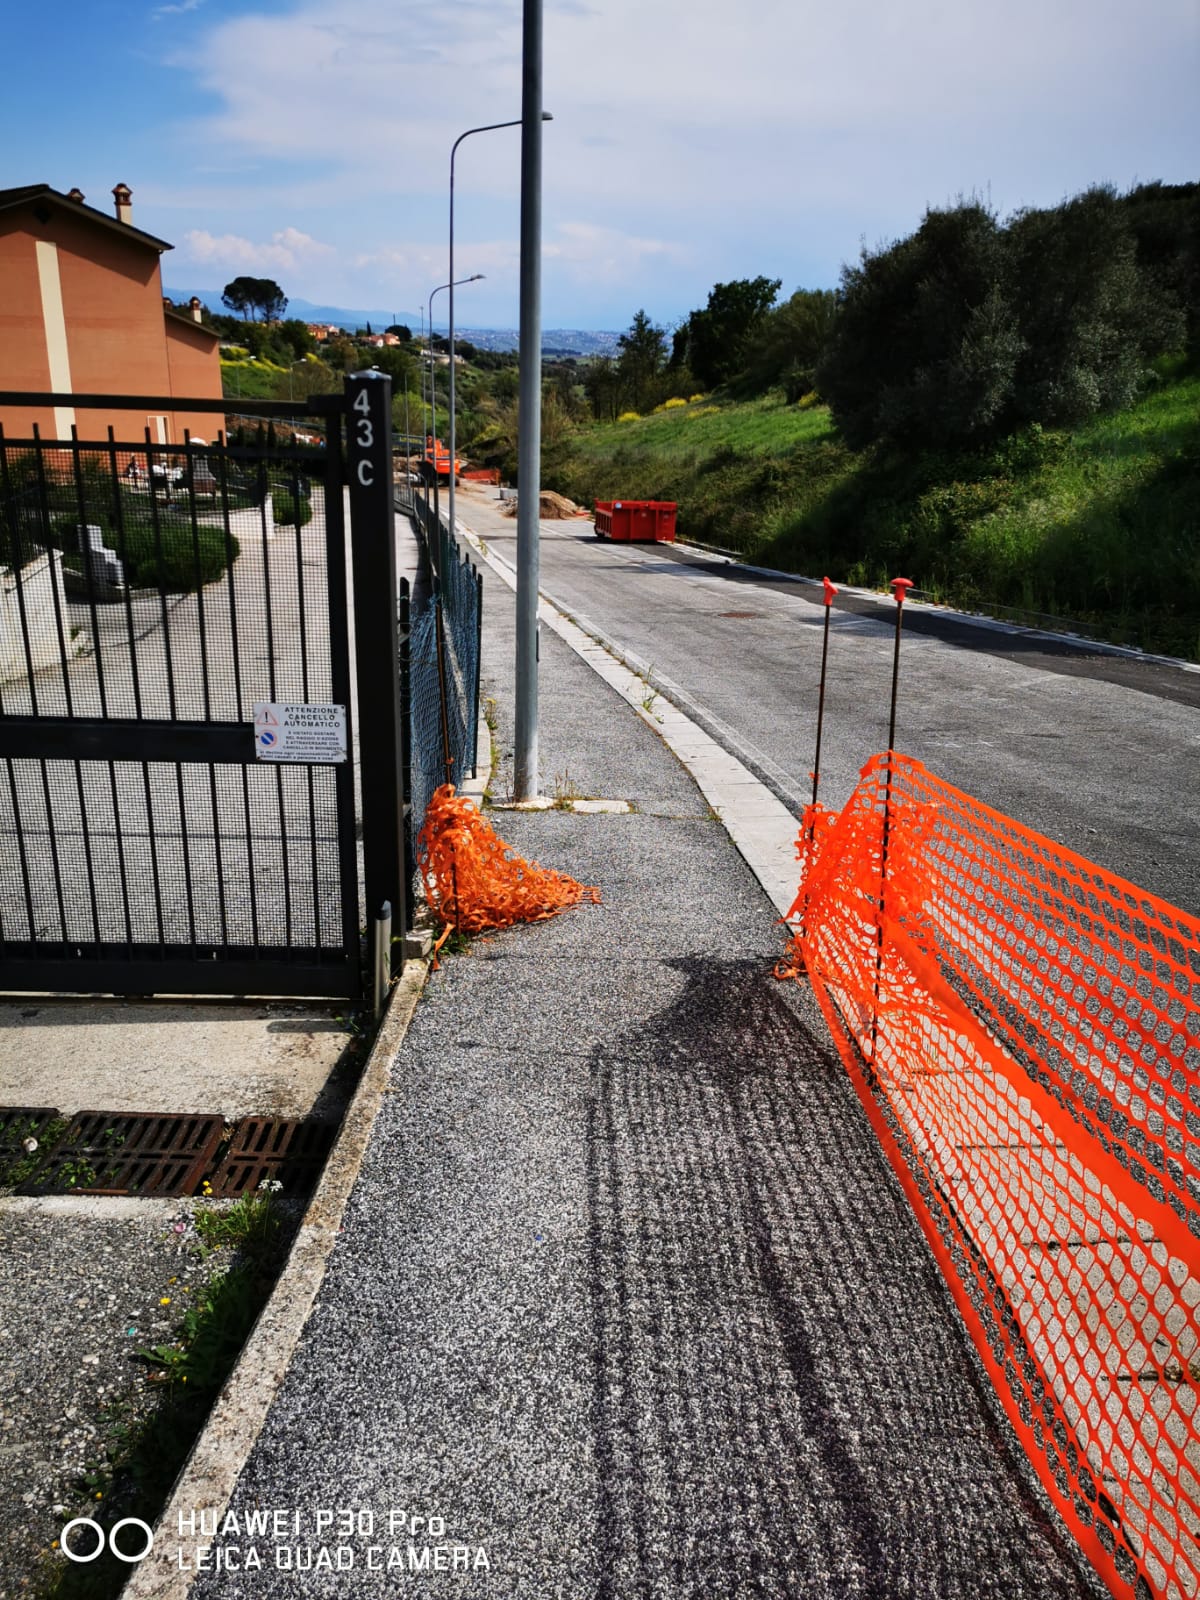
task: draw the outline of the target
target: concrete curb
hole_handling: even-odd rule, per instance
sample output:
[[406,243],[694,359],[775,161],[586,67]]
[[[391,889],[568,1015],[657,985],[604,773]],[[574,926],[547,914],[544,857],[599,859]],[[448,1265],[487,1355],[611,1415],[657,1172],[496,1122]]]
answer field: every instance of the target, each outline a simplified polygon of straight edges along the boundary
[[[1083,654],[1097,654],[1175,668],[1194,674],[1200,673],[1200,664],[1098,639],[1073,631],[1044,629],[973,612],[965,612],[934,601],[911,597],[905,603],[906,611],[924,613],[958,623],[1015,637],[1044,640],[1070,646]],[[822,590],[822,580],[795,573],[745,563],[723,551],[677,539],[674,544],[680,549],[709,561],[735,567],[741,571],[818,590]],[[883,591],[839,583],[838,594],[884,606],[892,597]]]
[[122,1592],[122,1600],[182,1600],[195,1574],[179,1565],[183,1550],[195,1550],[197,1540],[189,1525],[187,1541],[179,1538],[179,1519],[203,1511],[221,1517],[289,1364],[320,1287],[383,1099],[390,1087],[390,1066],[403,1042],[429,971],[426,961],[408,961],[391,992],[378,1033],[335,1144],[274,1289],[181,1472],[157,1524],[152,1554],[133,1571]]
[[491,730],[485,718],[481,714],[477,719],[476,747],[479,758],[476,769],[476,775],[458,785],[459,795],[470,800],[477,809],[482,809],[483,797],[489,783],[493,759],[491,744]]

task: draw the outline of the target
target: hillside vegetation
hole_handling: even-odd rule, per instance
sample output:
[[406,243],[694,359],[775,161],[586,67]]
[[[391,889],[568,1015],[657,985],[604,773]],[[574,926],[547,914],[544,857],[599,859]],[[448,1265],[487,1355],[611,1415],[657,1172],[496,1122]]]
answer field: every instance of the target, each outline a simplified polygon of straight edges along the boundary
[[1101,634],[1176,654],[1200,656],[1200,448],[1200,185],[1150,183],[1123,194],[1099,185],[1048,210],[1023,210],[1004,220],[975,199],[927,212],[915,232],[844,267],[838,291],[801,289],[776,305],[781,280],[762,277],[717,285],[670,337],[639,311],[612,361],[591,364],[580,387],[592,415],[581,421],[560,384],[542,408],[547,482],[577,499],[654,497],[678,500],[684,533],[773,566],[878,586],[901,571],[925,590],[957,605],[1068,617]]
[[1047,614],[1079,621],[1099,636],[1200,660],[1200,377],[1178,358],[1159,361],[1141,398],[1118,412],[1093,418],[1073,430],[1049,430],[1034,424],[988,445],[936,450],[882,443],[854,452],[842,441],[826,405],[791,406],[778,394],[747,402],[707,400],[576,433],[558,442],[544,466],[543,481],[580,501],[620,497],[677,500],[681,535],[771,567],[881,588],[900,572],[937,599],[973,609]]

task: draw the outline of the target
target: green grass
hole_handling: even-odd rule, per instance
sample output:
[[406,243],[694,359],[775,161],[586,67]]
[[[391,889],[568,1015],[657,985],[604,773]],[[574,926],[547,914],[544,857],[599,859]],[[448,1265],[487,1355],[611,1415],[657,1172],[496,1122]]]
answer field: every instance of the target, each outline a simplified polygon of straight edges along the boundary
[[942,601],[984,610],[1009,608],[1071,619],[1098,635],[1185,657],[1200,658],[1200,375],[1164,360],[1136,405],[1068,434],[1032,429],[988,448],[954,453],[876,449],[854,454],[841,442],[825,407],[797,408],[777,399],[715,406],[711,403],[582,431],[548,453],[543,481],[580,501],[619,497],[676,500],[681,534],[780,569],[883,588],[899,572]]
[[276,397],[281,377],[286,377],[287,369],[266,360],[227,360],[222,358],[220,362],[224,398],[271,399]]

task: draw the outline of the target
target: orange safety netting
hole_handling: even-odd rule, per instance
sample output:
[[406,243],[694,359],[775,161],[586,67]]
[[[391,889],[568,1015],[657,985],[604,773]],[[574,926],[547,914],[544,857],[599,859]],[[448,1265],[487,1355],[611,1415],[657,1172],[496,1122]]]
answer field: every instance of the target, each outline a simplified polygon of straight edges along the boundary
[[920,1219],[1007,1411],[1055,1504],[1113,1593],[1129,1594],[1142,1579],[1156,1597],[1193,1597],[1200,1585],[1200,922],[951,787],[905,756],[873,757],[841,814],[808,808],[797,847],[805,874],[788,922],[800,922],[778,974],[808,975],[849,1074]]
[[456,796],[453,784],[445,784],[433,792],[418,839],[417,855],[429,907],[447,931],[474,932],[549,918],[584,900],[600,902],[599,888],[583,886],[563,873],[521,859],[497,836],[471,801]]

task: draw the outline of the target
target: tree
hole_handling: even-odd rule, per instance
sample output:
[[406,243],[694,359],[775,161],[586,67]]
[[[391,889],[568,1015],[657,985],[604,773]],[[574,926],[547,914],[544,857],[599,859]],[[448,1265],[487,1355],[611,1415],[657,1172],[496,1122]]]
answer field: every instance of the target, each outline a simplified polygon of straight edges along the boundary
[[768,312],[748,337],[745,354],[745,368],[737,386],[752,395],[783,386],[789,404],[814,389],[816,367],[832,332],[836,308],[836,296],[832,290],[801,290],[796,291],[784,304]]
[[1136,238],[1139,267],[1183,310],[1187,323],[1187,348],[1194,362],[1200,355],[1200,183],[1169,185],[1156,182],[1133,188],[1120,202]]
[[279,285],[272,280],[240,276],[225,286],[222,295],[222,302],[233,314],[239,314],[248,319],[252,313],[258,313],[254,320],[275,321],[282,318],[288,302]]
[[1098,411],[1125,406],[1134,398],[1151,356],[1183,348],[1186,337],[1186,316],[1161,273],[1139,267],[1137,241],[1128,212],[1111,188],[1095,187],[1051,210],[1019,212],[1008,228],[1014,300],[1026,345],[1018,376],[1017,414],[1020,420],[1072,426]]
[[929,210],[915,235],[872,253],[864,248],[859,265],[844,267],[833,334],[817,370],[818,383],[848,444],[857,449],[880,438],[935,444],[984,435],[999,428],[1011,409],[1023,343],[1010,301],[1004,236],[993,212],[975,202],[965,202],[949,210]]
[[681,365],[684,359],[699,382],[707,389],[728,381],[741,370],[748,337],[773,304],[782,282],[760,276],[752,280],[736,280],[726,284],[717,284],[709,294],[707,306],[690,314],[686,326],[686,338],[681,345],[677,338],[671,358]]
[[385,333],[392,335],[400,339],[402,343],[407,343],[411,341],[413,336],[410,328],[405,325],[394,324],[389,326],[385,329]]
[[291,350],[293,357],[297,359],[314,351],[316,346],[316,342],[307,325],[302,319],[292,318],[281,322],[276,330],[277,340]]
[[406,379],[414,396],[420,389],[418,363],[413,355],[399,346],[386,346],[370,352],[371,364],[377,369],[388,374],[393,379],[393,392],[402,391]]
[[583,372],[582,385],[596,421],[615,421],[620,411],[621,380],[616,364],[609,355],[599,355],[589,360]]
[[652,323],[644,310],[638,310],[629,330],[618,337],[619,353],[616,369],[623,400],[627,401],[640,412],[655,402],[657,382],[666,360],[666,332]]
[[1187,318],[1163,271],[1142,270],[1128,212],[1111,189],[1094,188],[1052,209],[1020,212],[1004,227],[977,201],[928,212],[915,235],[873,253],[864,250],[858,266],[844,268],[833,335],[818,369],[819,384],[847,441],[854,449],[878,440],[938,445],[983,442],[1027,425],[1068,426],[1132,400],[1153,355],[1184,348]]

